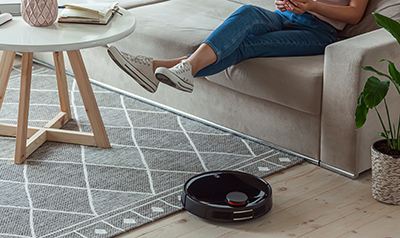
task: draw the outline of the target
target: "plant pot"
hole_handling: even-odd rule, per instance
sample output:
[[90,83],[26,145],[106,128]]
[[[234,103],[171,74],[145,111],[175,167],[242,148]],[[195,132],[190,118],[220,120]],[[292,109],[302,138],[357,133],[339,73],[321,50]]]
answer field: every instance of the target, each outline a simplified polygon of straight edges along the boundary
[[400,203],[400,156],[391,156],[380,152],[376,149],[380,144],[384,143],[388,144],[386,140],[381,140],[374,143],[371,148],[372,170],[372,194],[373,198],[381,202],[390,204],[399,205]]
[[58,4],[57,0],[21,0],[21,15],[25,22],[32,26],[47,26],[52,25],[56,21],[58,14]]

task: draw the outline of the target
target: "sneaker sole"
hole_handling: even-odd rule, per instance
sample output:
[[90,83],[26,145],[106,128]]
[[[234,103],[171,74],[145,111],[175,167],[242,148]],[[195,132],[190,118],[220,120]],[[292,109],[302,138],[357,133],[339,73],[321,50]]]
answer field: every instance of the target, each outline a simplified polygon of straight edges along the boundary
[[[136,68],[124,59],[122,54],[117,50],[111,47],[108,49],[108,53],[113,61],[125,72],[129,75],[146,90],[152,93],[156,92],[157,88],[157,85],[156,85],[144,75]],[[121,59],[119,61],[116,57],[117,54],[120,58]],[[120,61],[121,61],[125,62],[122,65]]]
[[[161,71],[168,70],[164,72],[156,72],[155,76],[159,81],[177,89],[183,91],[188,92],[192,92],[194,87],[193,86],[193,85],[187,83],[178,77],[174,75],[174,77],[169,77],[171,76],[167,75],[169,73],[168,69],[162,69],[158,68],[157,71]],[[174,80],[171,79],[177,77],[179,79],[175,82]]]

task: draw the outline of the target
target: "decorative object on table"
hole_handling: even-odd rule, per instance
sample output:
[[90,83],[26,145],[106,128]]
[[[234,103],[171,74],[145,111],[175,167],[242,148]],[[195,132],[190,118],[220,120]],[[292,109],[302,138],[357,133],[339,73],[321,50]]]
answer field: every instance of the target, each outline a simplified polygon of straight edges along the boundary
[[184,186],[181,201],[185,209],[195,215],[210,220],[224,222],[234,222],[248,220],[260,217],[269,212],[272,206],[272,187],[264,180],[251,174],[235,171],[221,170],[223,171],[212,171],[200,174],[189,179]]
[[58,19],[58,23],[80,23],[97,24],[106,25],[113,17],[117,13],[119,9],[118,2],[108,3],[90,2],[92,3],[68,4],[63,5],[64,9],[62,10]]
[[[182,206],[180,200],[183,184],[192,177],[207,171],[224,170],[240,171],[263,177],[282,171],[303,162],[303,158],[244,136],[233,133],[188,117],[145,102],[133,96],[93,83],[92,87],[112,146],[110,149],[64,143],[46,142],[40,147],[21,165],[13,163],[15,144],[15,137],[0,137],[0,237],[112,237],[157,220],[182,210]],[[29,126],[41,127],[59,111],[59,100],[55,72],[53,68],[34,63],[32,72],[31,109]],[[63,129],[88,132],[92,129],[76,81],[71,73],[67,73],[67,81],[73,119],[66,124]],[[17,65],[13,67],[7,89],[7,93],[1,109],[0,122],[14,124],[17,120],[21,65]]]
[[[364,125],[369,109],[375,109],[384,131],[378,134],[386,139],[376,142],[372,146],[372,194],[375,199],[382,202],[396,205],[400,204],[400,117],[396,123],[392,123],[387,103],[385,98],[389,89],[390,83],[392,83],[400,96],[400,73],[396,68],[394,63],[385,59],[383,59],[378,62],[387,62],[389,74],[386,74],[377,70],[370,66],[360,68],[373,72],[390,80],[380,81],[377,77],[373,76],[369,77],[358,99],[355,118],[357,129]],[[400,23],[396,21],[377,13],[373,13],[378,25],[384,28],[393,35],[400,45]],[[387,124],[384,123],[381,115],[376,107],[383,101],[384,101],[387,118]]]
[[21,14],[25,22],[32,26],[41,27],[52,25],[56,21],[58,14],[58,4],[57,0],[21,0]]

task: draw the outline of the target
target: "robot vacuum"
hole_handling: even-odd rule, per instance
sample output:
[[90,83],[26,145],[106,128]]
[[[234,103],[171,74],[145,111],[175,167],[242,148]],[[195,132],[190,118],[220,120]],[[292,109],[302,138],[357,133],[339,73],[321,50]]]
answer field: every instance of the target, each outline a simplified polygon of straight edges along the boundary
[[211,171],[193,177],[186,182],[184,186],[181,201],[185,209],[193,214],[202,218],[215,221],[228,222],[241,221],[248,220],[260,217],[266,214],[272,208],[272,187],[264,180],[251,174],[235,171]]

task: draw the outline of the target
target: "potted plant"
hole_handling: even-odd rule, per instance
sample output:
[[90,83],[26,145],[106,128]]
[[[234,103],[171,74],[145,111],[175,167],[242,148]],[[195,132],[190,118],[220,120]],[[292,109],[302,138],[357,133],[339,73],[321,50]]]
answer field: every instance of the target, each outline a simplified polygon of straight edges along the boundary
[[[369,77],[365,84],[363,92],[359,95],[355,118],[357,129],[363,126],[366,120],[367,115],[370,109],[375,110],[382,126],[383,131],[378,134],[386,139],[374,142],[371,148],[372,170],[372,194],[375,199],[382,202],[392,204],[400,204],[400,115],[397,121],[392,121],[387,102],[385,98],[388,92],[390,84],[393,84],[400,96],[400,73],[396,68],[394,63],[385,59],[378,61],[388,63],[388,74],[379,71],[370,66],[364,67],[359,67],[365,70],[373,72],[386,80],[382,81],[374,76]],[[400,23],[394,20],[377,13],[373,13],[377,24],[391,33],[400,44]],[[387,122],[383,121],[382,115],[376,107],[383,101],[385,108],[385,113],[387,117]],[[396,102],[396,106],[400,107],[400,100]]]

